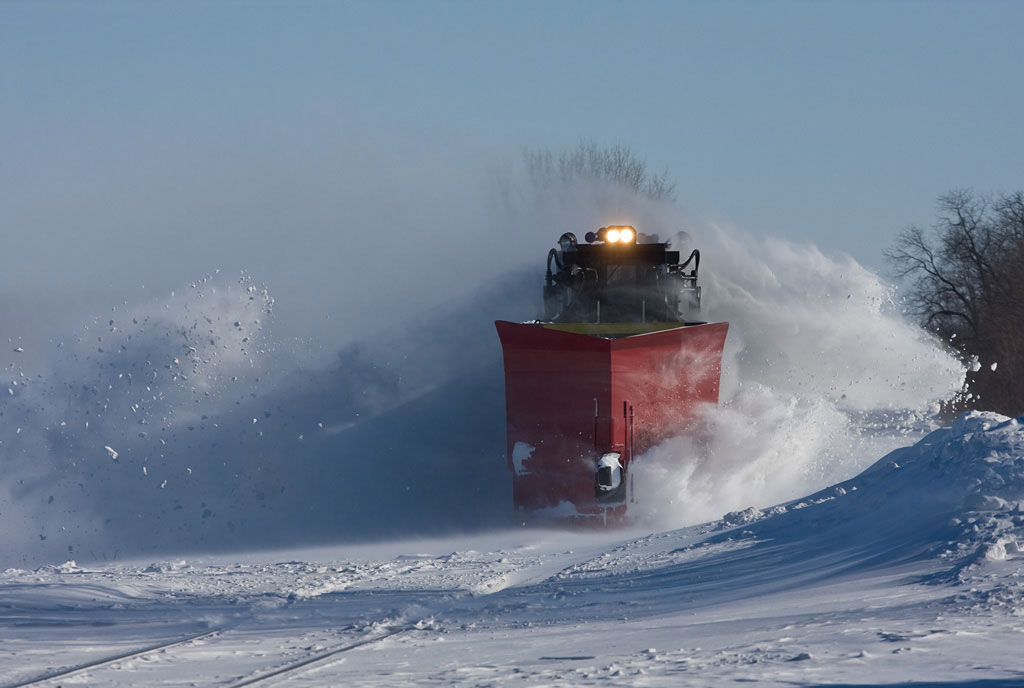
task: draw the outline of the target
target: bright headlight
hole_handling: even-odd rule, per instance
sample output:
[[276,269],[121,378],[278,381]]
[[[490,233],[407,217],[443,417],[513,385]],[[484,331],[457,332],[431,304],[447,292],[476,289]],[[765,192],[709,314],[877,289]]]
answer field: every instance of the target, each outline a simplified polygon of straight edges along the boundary
[[628,243],[632,242],[634,238],[634,234],[633,230],[627,227],[620,230],[619,235],[619,240],[623,243]]
[[605,236],[605,240],[610,243],[615,243],[620,241],[620,230],[616,229],[609,229]]

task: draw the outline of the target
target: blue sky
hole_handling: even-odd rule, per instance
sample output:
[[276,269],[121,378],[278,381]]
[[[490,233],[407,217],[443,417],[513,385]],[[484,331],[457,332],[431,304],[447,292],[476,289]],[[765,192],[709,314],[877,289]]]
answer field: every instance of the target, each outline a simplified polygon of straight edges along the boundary
[[1024,189],[1024,40],[1024,2],[62,2],[2,0],[0,4],[0,245],[6,264],[0,283],[10,293],[38,282],[56,290],[115,289],[123,283],[171,286],[215,267],[251,270],[287,292],[309,276],[358,267],[324,257],[351,244],[369,250],[354,227],[375,231],[444,215],[457,188],[471,195],[484,172],[500,162],[516,163],[524,146],[569,148],[582,138],[630,147],[678,183],[678,203],[697,221],[726,221],[753,233],[815,243],[826,253],[846,252],[870,267],[884,268],[881,252],[903,226],[931,221],[936,197],[956,186],[994,192]]

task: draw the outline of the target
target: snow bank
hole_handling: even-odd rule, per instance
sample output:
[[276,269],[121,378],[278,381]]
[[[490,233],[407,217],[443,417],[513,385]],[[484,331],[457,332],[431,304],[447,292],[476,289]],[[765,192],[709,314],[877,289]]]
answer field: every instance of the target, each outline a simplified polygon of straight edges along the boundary
[[855,477],[808,496],[778,506],[763,514],[755,510],[726,514],[723,526],[741,526],[747,536],[788,548],[787,556],[823,556],[855,549],[856,556],[846,558],[848,568],[926,558],[941,562],[930,581],[957,581],[977,567],[1009,560],[1024,561],[1024,418],[1012,419],[992,413],[972,412],[959,417],[951,427],[935,430],[912,446],[893,451]]

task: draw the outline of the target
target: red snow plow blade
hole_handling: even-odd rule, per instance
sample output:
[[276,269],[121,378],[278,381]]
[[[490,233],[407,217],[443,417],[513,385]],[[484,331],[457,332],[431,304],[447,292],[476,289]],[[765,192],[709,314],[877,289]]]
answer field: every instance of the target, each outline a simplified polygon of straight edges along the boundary
[[681,432],[699,404],[718,402],[722,352],[729,324],[725,323],[685,325],[681,323],[514,323],[497,320],[496,326],[503,347],[506,393],[508,468],[512,472],[515,508],[538,516],[584,523],[617,524],[625,519],[628,504],[634,500],[630,470],[633,458],[668,437]]

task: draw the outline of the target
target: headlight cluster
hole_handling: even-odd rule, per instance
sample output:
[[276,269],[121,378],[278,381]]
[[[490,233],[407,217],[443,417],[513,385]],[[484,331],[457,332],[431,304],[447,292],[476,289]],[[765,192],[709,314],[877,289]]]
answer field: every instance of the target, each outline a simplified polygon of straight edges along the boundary
[[636,242],[637,235],[635,230],[632,226],[624,225],[612,226],[600,228],[597,233],[588,232],[585,239],[590,243],[597,241],[601,241],[608,244],[632,244]]
[[605,241],[609,243],[631,243],[635,238],[635,232],[631,227],[625,226],[623,227],[610,227],[605,235]]

